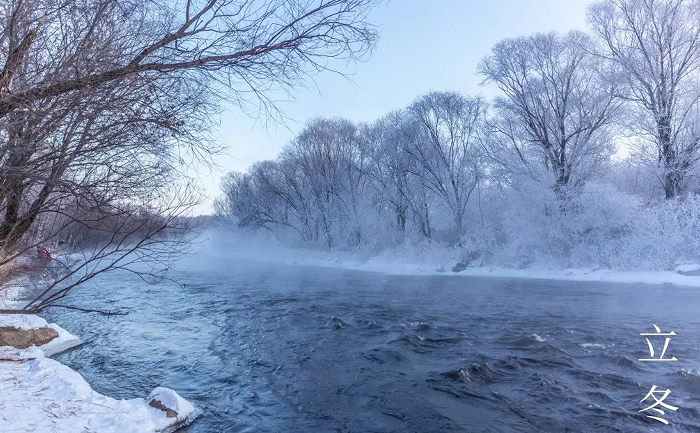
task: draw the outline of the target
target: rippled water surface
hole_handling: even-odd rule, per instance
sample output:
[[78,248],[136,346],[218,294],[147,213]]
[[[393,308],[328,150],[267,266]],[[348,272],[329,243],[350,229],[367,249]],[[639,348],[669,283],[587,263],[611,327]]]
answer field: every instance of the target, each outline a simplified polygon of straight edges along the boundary
[[[700,431],[700,290],[667,286],[623,285],[477,278],[392,276],[334,269],[272,265],[240,260],[214,263],[172,275],[180,284],[147,285],[131,275],[113,274],[98,278],[74,294],[72,304],[131,311],[128,315],[108,318],[55,308],[48,317],[86,340],[83,347],[58,356],[59,360],[80,372],[97,391],[119,398],[145,397],[156,385],[170,386],[203,410],[203,415],[184,432],[429,432]],[[673,391],[666,401],[681,409],[667,415],[669,426],[644,418],[640,401],[653,385]],[[649,353],[641,332],[653,332],[652,323],[677,334],[667,349],[679,362],[638,362]]]

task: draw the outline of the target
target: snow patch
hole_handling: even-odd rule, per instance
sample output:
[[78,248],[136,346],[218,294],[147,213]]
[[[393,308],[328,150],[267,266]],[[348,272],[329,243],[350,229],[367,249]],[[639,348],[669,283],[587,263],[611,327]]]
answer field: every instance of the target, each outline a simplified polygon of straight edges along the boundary
[[0,327],[13,327],[25,330],[29,330],[38,328],[47,327],[48,323],[42,318],[36,315],[22,314],[9,314],[5,315],[0,315]]
[[178,423],[172,418],[167,418],[165,412],[148,406],[144,399],[117,400],[99,394],[93,390],[78,373],[52,359],[46,358],[39,358],[31,361],[19,363],[8,362],[0,363],[0,405],[3,409],[0,413],[0,431],[55,433],[70,433],[80,431],[91,431],[109,433],[147,433],[169,431]]
[[0,309],[6,309],[19,308],[21,302],[20,300],[27,290],[31,283],[29,279],[25,274],[11,279],[10,281],[0,286]]
[[387,262],[374,258],[367,260],[350,260],[342,262],[311,258],[306,259],[298,258],[292,262],[280,260],[281,263],[300,265],[349,269],[363,271],[377,272],[389,275],[426,275],[464,277],[490,277],[516,279],[535,279],[561,281],[596,282],[622,283],[629,284],[648,284],[659,285],[668,284],[680,286],[700,287],[700,278],[690,274],[682,275],[674,271],[622,271],[603,269],[580,268],[556,269],[535,267],[521,268],[514,268],[493,266],[481,267],[469,267],[458,273],[445,273],[438,270],[441,265],[435,262],[432,266],[409,262]]

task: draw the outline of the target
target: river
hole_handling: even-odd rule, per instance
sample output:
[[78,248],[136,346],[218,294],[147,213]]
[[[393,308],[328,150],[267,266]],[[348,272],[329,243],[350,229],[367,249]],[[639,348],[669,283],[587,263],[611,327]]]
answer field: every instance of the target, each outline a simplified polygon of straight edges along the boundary
[[[150,286],[132,274],[114,273],[101,276],[73,292],[72,305],[130,311],[124,316],[105,317],[56,308],[46,316],[85,340],[84,346],[57,356],[58,360],[81,373],[96,391],[118,398],[144,397],[156,386],[172,387],[204,412],[185,432],[519,432],[700,431],[700,290],[680,287],[435,276],[391,276],[375,273],[230,260],[173,272],[175,281]],[[641,401],[653,385],[672,391],[665,402],[680,408],[676,412],[666,411],[667,426],[646,417]],[[650,354],[641,332],[654,332],[652,324],[674,333],[665,357],[676,356],[677,362],[640,362]]]

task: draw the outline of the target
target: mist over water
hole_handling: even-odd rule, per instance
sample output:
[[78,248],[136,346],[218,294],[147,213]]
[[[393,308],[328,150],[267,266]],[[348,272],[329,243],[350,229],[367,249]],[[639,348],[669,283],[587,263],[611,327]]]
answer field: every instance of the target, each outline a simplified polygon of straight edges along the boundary
[[[691,306],[699,304],[700,292],[689,288],[458,277],[390,276],[375,273],[275,264],[204,252],[178,264],[171,276],[182,285],[166,282],[151,286],[128,274],[103,275],[78,290],[72,298],[73,305],[131,311],[128,315],[107,318],[56,308],[47,317],[86,340],[85,346],[58,356],[58,360],[81,373],[96,391],[118,398],[144,397],[159,384],[173,388],[203,411],[203,415],[184,432],[427,432],[696,431],[700,426],[700,320]],[[667,401],[680,409],[668,415],[669,427],[643,417],[640,401],[653,385],[673,390]],[[653,332],[652,323],[676,333],[667,350],[680,361],[655,364],[637,361],[649,354],[641,332]]]

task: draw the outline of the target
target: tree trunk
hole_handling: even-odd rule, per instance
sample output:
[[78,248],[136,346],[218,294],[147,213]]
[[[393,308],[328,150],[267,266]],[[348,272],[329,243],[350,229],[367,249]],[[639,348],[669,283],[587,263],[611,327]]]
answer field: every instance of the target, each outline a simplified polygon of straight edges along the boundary
[[657,128],[659,143],[659,149],[661,153],[659,158],[663,166],[664,175],[663,176],[663,185],[666,199],[673,199],[681,194],[681,185],[683,180],[683,176],[678,167],[678,160],[671,138],[670,116],[661,116],[657,123]]
[[664,173],[664,190],[666,199],[672,199],[681,195],[681,185],[682,175],[675,169],[673,169]]

